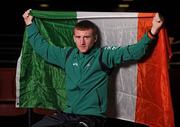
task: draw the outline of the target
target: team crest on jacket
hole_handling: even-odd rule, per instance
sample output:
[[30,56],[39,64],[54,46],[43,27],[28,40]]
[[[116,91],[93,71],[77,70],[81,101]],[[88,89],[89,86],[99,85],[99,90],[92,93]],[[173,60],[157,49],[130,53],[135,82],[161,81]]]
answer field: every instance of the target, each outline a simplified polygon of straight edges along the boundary
[[72,64],[74,65],[72,66],[78,66],[78,63],[76,62]]

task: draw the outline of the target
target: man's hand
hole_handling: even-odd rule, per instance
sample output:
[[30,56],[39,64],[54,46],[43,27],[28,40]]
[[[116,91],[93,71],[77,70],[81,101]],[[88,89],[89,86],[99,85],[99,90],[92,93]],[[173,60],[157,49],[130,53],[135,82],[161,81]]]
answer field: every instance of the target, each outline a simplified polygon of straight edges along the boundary
[[162,18],[159,13],[158,14],[157,12],[153,18],[152,24],[151,33],[154,35],[158,34],[164,22],[163,16]]
[[30,15],[30,13],[31,9],[30,9],[26,11],[25,12],[23,15],[24,21],[26,25],[26,26],[31,24],[32,22],[33,16]]

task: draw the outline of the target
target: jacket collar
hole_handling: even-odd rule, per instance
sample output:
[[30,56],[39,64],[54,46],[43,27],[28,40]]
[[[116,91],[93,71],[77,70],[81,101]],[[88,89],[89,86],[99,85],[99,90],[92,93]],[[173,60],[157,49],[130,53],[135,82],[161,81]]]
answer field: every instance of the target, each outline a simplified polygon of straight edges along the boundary
[[83,53],[79,52],[78,48],[76,52],[79,56],[80,54],[80,57],[89,56],[94,54],[95,51],[96,53],[97,48],[98,47],[94,46],[86,53]]

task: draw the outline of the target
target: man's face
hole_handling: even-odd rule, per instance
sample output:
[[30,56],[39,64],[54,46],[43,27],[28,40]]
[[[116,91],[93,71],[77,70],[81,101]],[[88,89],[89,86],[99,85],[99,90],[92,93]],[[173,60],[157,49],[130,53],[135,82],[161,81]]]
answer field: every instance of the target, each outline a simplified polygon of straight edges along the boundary
[[74,30],[74,34],[73,38],[74,36],[74,40],[75,42],[77,47],[81,53],[87,53],[93,46],[96,42],[97,39],[96,38],[98,37],[94,36],[93,35],[93,31],[94,30],[90,29],[83,30],[77,29]]

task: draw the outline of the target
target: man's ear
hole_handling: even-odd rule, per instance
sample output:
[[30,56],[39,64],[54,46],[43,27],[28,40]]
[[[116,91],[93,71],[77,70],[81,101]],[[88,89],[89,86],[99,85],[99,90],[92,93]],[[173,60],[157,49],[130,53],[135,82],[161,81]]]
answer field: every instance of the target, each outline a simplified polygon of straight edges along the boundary
[[94,38],[95,42],[97,42],[98,37],[97,33]]
[[74,34],[73,36],[73,39],[76,44],[75,38]]

